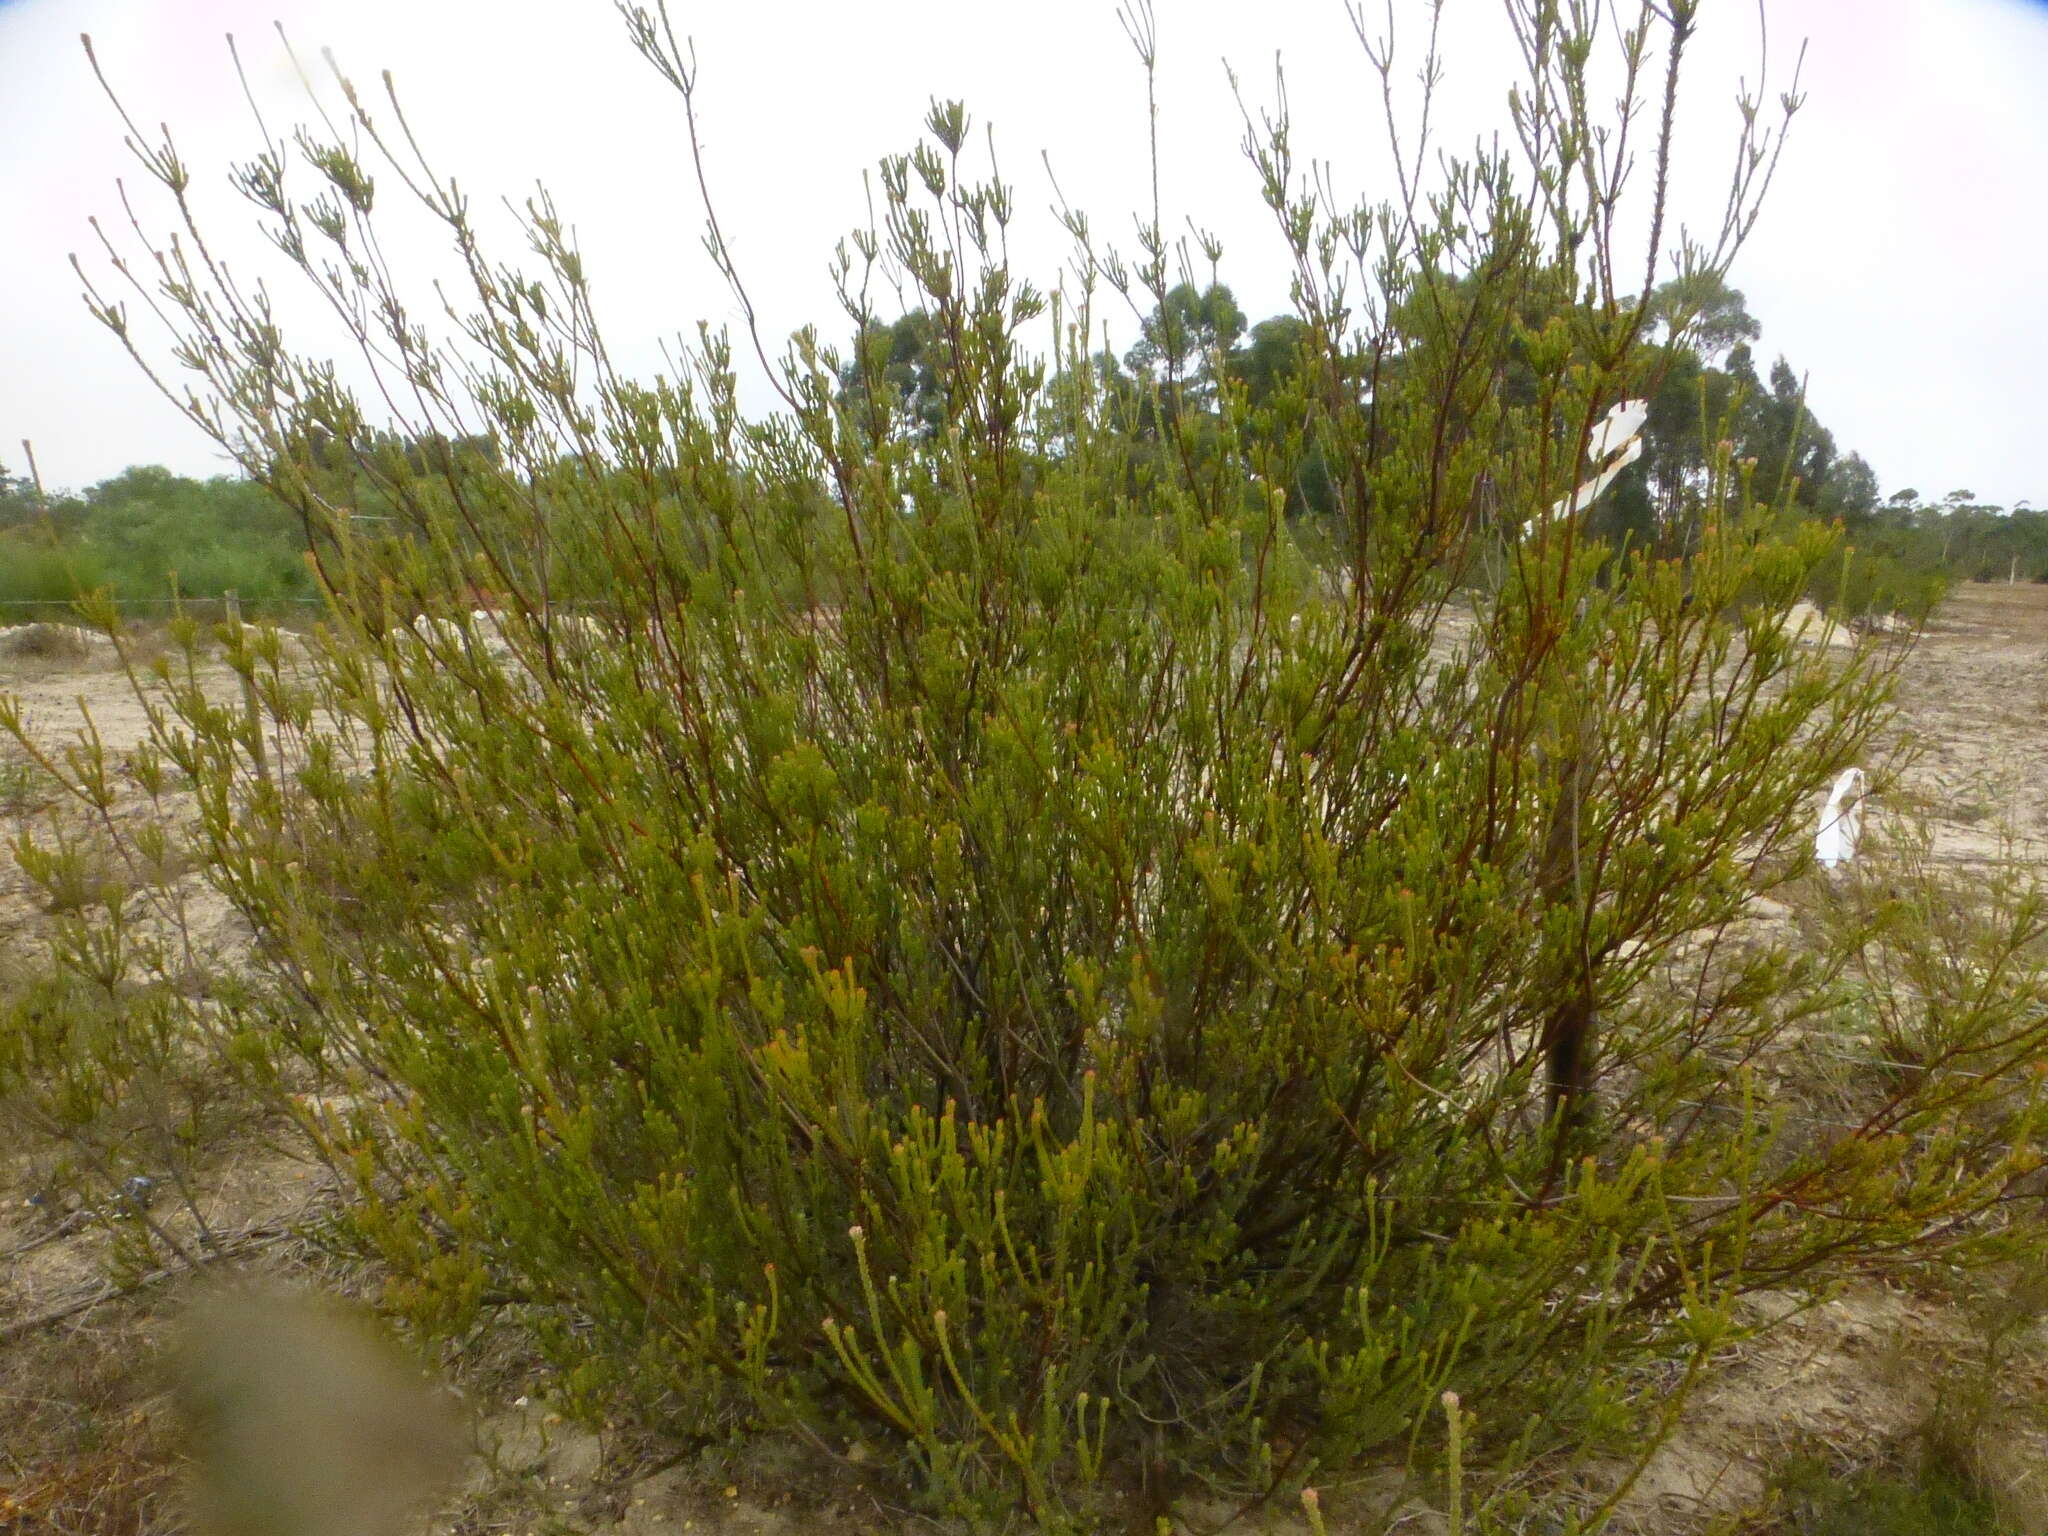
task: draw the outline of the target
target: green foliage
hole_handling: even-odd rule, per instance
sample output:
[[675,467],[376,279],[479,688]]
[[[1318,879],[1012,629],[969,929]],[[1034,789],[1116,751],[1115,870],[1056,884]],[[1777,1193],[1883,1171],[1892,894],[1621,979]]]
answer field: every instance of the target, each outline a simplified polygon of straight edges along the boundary
[[103,572],[92,555],[76,548],[52,547],[34,537],[0,534],[0,621],[23,623],[49,619],[62,613],[55,605],[68,604],[103,582]]
[[1807,589],[1810,598],[1841,615],[1894,614],[1916,623],[1929,618],[1953,584],[1949,574],[1938,565],[1925,562],[1923,549],[1901,548],[1894,541],[1878,538],[1854,544],[1843,542],[1816,571]]
[[1948,580],[2041,582],[2048,579],[2048,514],[2022,504],[2012,509],[1977,502],[1968,491],[1953,492],[1938,503],[1923,502],[1916,490],[1906,489],[1848,523],[1858,545],[1911,571],[1931,573]]
[[[232,1094],[221,1046],[234,1031],[231,982],[204,974],[213,959],[189,922],[182,880],[191,870],[192,848],[163,799],[173,786],[147,745],[117,763],[88,724],[61,751],[29,738],[18,702],[0,695],[0,728],[26,751],[0,762],[0,808],[17,817],[8,851],[46,917],[33,950],[19,936],[0,962],[0,1130],[38,1166],[44,1190],[77,1194],[81,1211],[109,1230],[116,1278],[133,1277],[172,1261],[197,1262],[188,1234],[212,1240],[187,1176],[206,1147],[249,1117],[250,1100]],[[155,1202],[131,1198],[129,1181],[139,1177],[157,1187]],[[183,1239],[161,1218],[179,1206],[191,1220]],[[135,784],[150,797],[143,806],[127,796]],[[136,817],[130,821],[111,812],[118,799]]]
[[132,977],[122,959],[122,913],[71,916],[64,922],[54,968],[37,975],[20,966],[0,996],[0,1122],[14,1146],[31,1152],[42,1166],[41,1190],[76,1194],[80,1208],[108,1231],[116,1279],[147,1272],[174,1255],[193,1261],[194,1254],[171,1234],[147,1202],[123,1196],[129,1179],[173,1180],[166,1193],[176,1199],[202,1142],[222,1127],[220,1076],[204,1051],[195,1050],[185,1007],[162,983]]
[[1164,381],[1176,398],[1185,392],[1197,399],[1213,398],[1225,359],[1233,353],[1247,323],[1230,290],[1218,282],[1200,290],[1185,281],[1167,291],[1141,323],[1141,338],[1124,359],[1129,367],[1145,378]]
[[842,400],[855,420],[874,422],[883,406],[865,398],[878,378],[888,393],[887,413],[903,423],[899,429],[926,435],[943,428],[945,403],[939,397],[933,350],[938,344],[928,313],[917,309],[889,324],[871,320],[855,342],[855,358],[840,367]]
[[1999,1519],[1996,1502],[1973,1483],[1966,1471],[1930,1451],[1910,1465],[1865,1467],[1846,1474],[1821,1456],[1796,1458],[1779,1469],[1773,1490],[1780,1502],[1782,1529],[1789,1536],[2010,1536],[2011,1529]]
[[9,754],[0,758],[0,815],[19,816],[38,807],[50,791],[32,763]]
[[[490,266],[446,177],[409,180],[469,267],[471,370],[432,363],[398,293],[346,251],[369,239],[369,176],[339,144],[308,154],[327,191],[308,203],[267,158],[240,173],[280,246],[401,369],[427,420],[486,420],[501,454],[441,467],[320,444],[369,442],[356,400],[197,273],[180,317],[249,470],[304,522],[332,626],[302,671],[230,635],[260,720],[174,686],[156,748],[194,784],[209,870],[259,934],[266,980],[230,1043],[277,1078],[348,1083],[350,1110],[306,1127],[360,1185],[359,1229],[392,1269],[391,1300],[423,1324],[460,1332],[487,1306],[513,1306],[557,1365],[572,1406],[700,1436],[763,1426],[880,1444],[931,1506],[1076,1521],[1118,1489],[1270,1492],[1418,1442],[1448,1390],[1486,1410],[1466,1457],[1573,1441],[1612,1421],[1618,1372],[1647,1356],[1698,1359],[1726,1337],[1741,1289],[1964,1248],[2032,1153],[2035,1107],[2012,1081],[2048,1024],[2000,998],[1941,1021],[1978,1070],[1917,1072],[1861,1132],[1788,1146],[1754,1075],[1857,947],[1792,951],[1732,937],[1750,898],[1804,872],[1812,794],[1885,723],[1888,662],[1797,647],[1783,617],[1836,547],[1828,529],[1762,500],[1727,444],[1707,451],[1688,546],[1621,554],[1551,508],[1575,489],[1594,422],[1659,376],[1641,310],[1617,294],[1600,169],[1460,162],[1437,194],[1334,216],[1300,193],[1282,114],[1253,155],[1298,278],[1299,321],[1236,376],[1222,355],[1243,325],[1223,291],[1176,288],[1155,219],[1130,270],[1069,215],[1083,286],[1051,301],[1006,262],[1010,191],[963,165],[964,111],[935,105],[929,143],[882,168],[883,216],[841,259],[854,356],[795,339],[775,419],[743,421],[727,342],[707,334],[684,377],[627,382],[602,363],[581,257],[545,202],[530,217],[537,277]],[[1584,46],[1547,24],[1532,46],[1536,146],[1587,141]],[[1097,281],[1150,298],[1160,376],[1129,380],[1103,361],[1093,313]],[[634,42],[694,112],[694,75],[659,17],[629,11]],[[862,302],[885,274],[915,295],[909,333]],[[1288,515],[1309,461],[1319,465],[1321,530]],[[397,531],[364,530],[336,480],[389,508]],[[456,596],[487,588],[504,608],[482,627]],[[1051,308],[1049,357],[1021,338]],[[181,201],[176,161],[142,151]]]
[[17,516],[0,520],[0,622],[62,618],[52,607],[101,590],[144,613],[157,613],[174,595],[210,600],[232,590],[255,612],[265,603],[302,602],[317,592],[304,558],[305,538],[297,514],[256,483],[222,476],[202,483],[152,467],[131,469],[77,497],[54,498],[46,509],[17,505]]

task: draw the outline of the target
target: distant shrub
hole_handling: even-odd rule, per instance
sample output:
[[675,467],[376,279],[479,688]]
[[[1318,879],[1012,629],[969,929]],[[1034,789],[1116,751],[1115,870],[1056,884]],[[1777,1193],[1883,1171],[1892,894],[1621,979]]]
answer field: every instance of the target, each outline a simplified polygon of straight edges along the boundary
[[70,604],[99,583],[102,573],[91,556],[73,548],[55,548],[35,537],[0,535],[0,623],[17,625],[67,616],[55,605]]
[[166,618],[178,598],[206,607],[232,593],[249,614],[275,609],[290,614],[318,596],[317,582],[307,564],[305,528],[294,511],[259,483],[222,476],[206,481],[187,479],[155,467],[136,467],[64,502],[61,517],[39,518],[0,533],[0,622],[50,618],[88,594],[105,593],[131,618]]
[[39,622],[0,630],[0,657],[57,661],[82,661],[91,658],[96,634],[75,624]]
[[1896,614],[1917,623],[1931,615],[1952,587],[1954,576],[1941,566],[1879,548],[1837,549],[1817,571],[1807,585],[1810,597],[1847,618],[1878,614]]

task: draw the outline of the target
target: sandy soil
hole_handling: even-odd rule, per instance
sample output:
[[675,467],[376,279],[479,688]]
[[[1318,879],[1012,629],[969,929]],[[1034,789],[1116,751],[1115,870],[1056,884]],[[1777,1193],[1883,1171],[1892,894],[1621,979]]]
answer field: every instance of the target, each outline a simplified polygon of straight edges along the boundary
[[2048,758],[2048,585],[1984,585],[1964,587],[1931,624],[1903,673],[1898,696],[1904,732],[1920,755],[1905,776],[1905,785],[1934,819],[1936,856],[1961,864],[2011,858],[2038,866],[2048,861],[2048,776],[2041,771]]
[[[1640,1531],[1687,1529],[1703,1516],[1730,1516],[1761,1496],[1768,1466],[1792,1444],[1825,1444],[1855,1455],[1908,1434],[1929,1410],[1936,1377],[1907,1365],[1962,1348],[1959,1321],[1938,1302],[1867,1287],[1810,1308],[1790,1296],[1752,1299],[1759,1320],[1775,1309],[1797,1315],[1725,1361],[1623,1508],[1623,1525]],[[1901,675],[1898,739],[1913,755],[1877,820],[1907,809],[1929,817],[1936,859],[1963,867],[2048,863],[2048,778],[2039,769],[2048,747],[2048,587],[1971,586],[1961,591],[1924,635]],[[433,1527],[448,1534],[491,1530],[797,1532],[849,1533],[896,1528],[872,1501],[844,1488],[807,1490],[771,1447],[745,1465],[634,1470],[631,1453],[554,1420],[537,1401],[505,1393],[479,1423],[479,1451],[460,1499]],[[0,1339],[26,1319],[92,1292],[106,1236],[92,1225],[60,1234],[61,1213],[26,1205],[42,1165],[18,1150],[0,1162]],[[81,662],[0,660],[0,692],[15,694],[36,737],[56,749],[74,736],[84,704],[108,753],[117,761],[146,737],[147,720],[126,679],[101,656]],[[258,1139],[223,1151],[205,1178],[208,1218],[227,1232],[271,1233],[333,1195],[322,1174]],[[16,832],[48,815],[51,802],[23,786],[18,748],[0,739],[0,968],[23,963],[52,927],[10,845]],[[185,901],[208,943],[229,954],[247,938],[198,874],[183,874],[165,894]],[[2048,1488],[2048,1440],[2015,1418],[2003,1451],[2018,1484]],[[163,1325],[147,1310],[102,1308],[92,1325],[103,1348],[110,1331],[148,1354]],[[137,789],[114,812],[119,817],[181,814],[175,802],[154,806]],[[237,682],[223,665],[203,674],[208,691],[232,699]],[[2036,1374],[2011,1385],[2048,1402],[2048,1381]],[[0,1413],[11,1389],[0,1372]],[[1418,1506],[1420,1526],[1440,1523]]]

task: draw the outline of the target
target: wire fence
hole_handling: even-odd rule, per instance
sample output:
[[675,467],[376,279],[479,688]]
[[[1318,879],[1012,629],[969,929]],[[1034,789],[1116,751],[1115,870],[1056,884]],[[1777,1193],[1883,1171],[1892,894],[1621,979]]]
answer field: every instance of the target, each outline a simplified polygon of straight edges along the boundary
[[[319,617],[327,604],[323,597],[278,596],[249,598],[230,592],[217,595],[115,599],[111,605],[121,623],[160,623],[180,616],[204,623],[235,622],[253,620],[301,626]],[[0,630],[41,624],[99,629],[98,614],[76,599],[0,598]],[[102,600],[92,599],[94,610]]]
[[[194,609],[226,606],[237,601],[247,608],[286,606],[321,607],[327,600],[321,597],[273,597],[239,598],[234,594],[223,594],[218,596],[197,596],[117,599],[113,604],[118,611],[141,607]],[[80,601],[72,599],[0,599],[0,610],[19,608],[54,608],[79,611]]]

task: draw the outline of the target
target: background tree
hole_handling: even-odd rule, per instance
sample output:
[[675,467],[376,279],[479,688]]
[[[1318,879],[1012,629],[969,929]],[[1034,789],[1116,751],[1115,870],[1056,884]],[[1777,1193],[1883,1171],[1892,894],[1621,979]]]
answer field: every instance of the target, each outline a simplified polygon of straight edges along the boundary
[[1190,282],[1176,284],[1141,322],[1141,338],[1124,357],[1134,374],[1159,386],[1169,413],[1185,404],[1195,409],[1212,408],[1227,361],[1245,330],[1247,322],[1228,287],[1215,282],[1199,290]]
[[[926,437],[942,431],[947,417],[933,351],[936,344],[929,313],[917,308],[890,322],[872,321],[854,341],[854,356],[840,366],[839,379],[843,400],[870,433],[881,439],[893,432]],[[870,396],[868,380],[878,380],[882,399]]]
[[1651,296],[1650,319],[1662,328],[1665,345],[1695,354],[1703,365],[1719,364],[1736,346],[1757,341],[1762,328],[1747,310],[1744,295],[1727,282],[1725,274],[1708,269],[1694,269],[1657,287]]

